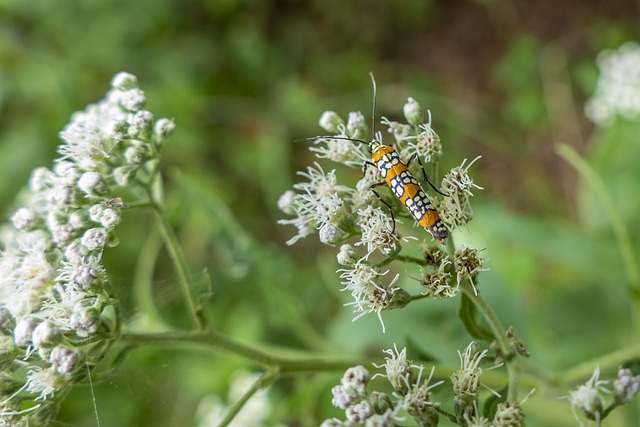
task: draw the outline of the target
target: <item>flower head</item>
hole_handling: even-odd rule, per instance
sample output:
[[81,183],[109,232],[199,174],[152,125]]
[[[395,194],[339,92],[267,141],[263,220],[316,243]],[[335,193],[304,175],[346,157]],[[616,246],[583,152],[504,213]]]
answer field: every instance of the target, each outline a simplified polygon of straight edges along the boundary
[[354,311],[359,313],[354,320],[369,312],[375,312],[380,320],[384,332],[384,324],[381,317],[381,311],[391,305],[394,294],[400,289],[393,286],[399,276],[397,275],[387,284],[379,282],[379,277],[386,275],[389,271],[381,272],[363,259],[357,262],[352,269],[339,269],[340,277],[344,286],[343,290],[350,291],[354,298],[354,302],[349,304],[356,307]]
[[604,402],[603,393],[610,392],[604,386],[609,381],[599,380],[600,372],[597,365],[592,376],[585,384],[579,386],[576,390],[572,391],[568,397],[575,417],[578,421],[577,410],[581,411],[588,419],[598,421],[602,419],[604,408]]

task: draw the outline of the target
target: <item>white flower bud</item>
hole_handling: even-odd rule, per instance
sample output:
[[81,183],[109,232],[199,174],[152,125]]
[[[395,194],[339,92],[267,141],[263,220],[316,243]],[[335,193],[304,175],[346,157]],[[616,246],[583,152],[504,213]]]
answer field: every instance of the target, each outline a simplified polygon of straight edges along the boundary
[[62,225],[57,225],[51,228],[52,237],[54,241],[58,246],[62,246],[69,242],[74,236],[74,230],[72,226],[67,224]]
[[340,242],[344,237],[344,233],[340,231],[337,227],[329,223],[327,223],[320,228],[318,236],[320,241],[325,244],[330,245],[334,245]]
[[81,244],[85,247],[90,251],[101,250],[105,246],[108,237],[108,233],[102,228],[93,228],[86,231],[83,235],[81,239]]
[[14,226],[19,230],[23,231],[27,231],[33,229],[33,226],[36,219],[36,215],[34,211],[28,208],[19,208],[14,214],[11,219]]
[[58,161],[54,164],[53,171],[59,179],[60,183],[66,186],[70,186],[74,184],[80,172],[78,168],[75,164],[70,161]]
[[137,77],[135,75],[125,72],[120,72],[114,76],[111,82],[111,87],[117,90],[122,91],[126,91],[138,87]]
[[36,193],[44,190],[50,186],[53,179],[53,175],[51,171],[43,167],[41,167],[34,170],[31,174],[29,182],[29,188],[32,192]]
[[79,179],[77,184],[79,189],[86,194],[90,196],[100,196],[105,195],[108,191],[108,187],[102,175],[96,172],[91,171],[89,172],[85,172]]
[[137,168],[133,166],[121,166],[123,167],[118,167],[114,169],[113,173],[113,177],[115,181],[118,186],[126,186],[131,183],[135,176]]
[[117,210],[110,208],[105,208],[100,217],[99,221],[106,229],[110,230],[114,228],[115,226],[119,224],[121,218],[120,214]]
[[148,151],[142,146],[139,145],[135,146],[131,146],[127,147],[124,151],[124,158],[127,164],[131,164],[138,165],[144,163],[148,156]]
[[47,320],[41,323],[33,330],[32,339],[33,344],[37,348],[51,348],[61,340],[62,334],[59,328],[55,326],[52,322]]
[[360,365],[354,367],[348,368],[345,372],[341,381],[341,385],[346,389],[353,390],[359,395],[364,395],[366,386],[369,380],[369,373],[367,369]]
[[336,112],[332,111],[325,111],[322,115],[319,121],[320,127],[326,131],[332,133],[338,133],[341,125],[344,125],[344,121]]
[[421,107],[415,99],[409,97],[406,104],[404,105],[403,110],[404,115],[408,123],[414,126],[418,126],[424,122],[424,114]]
[[169,119],[164,118],[159,120],[155,122],[153,134],[155,143],[158,145],[162,145],[173,133],[175,129],[175,123]]
[[24,318],[19,321],[16,325],[14,332],[14,340],[17,346],[21,346],[21,347],[29,345],[31,343],[32,337],[33,332],[37,325],[35,321],[31,318]]
[[100,324],[100,314],[97,309],[84,307],[79,304],[74,307],[73,312],[70,317],[70,326],[80,338],[84,338],[93,334],[97,331]]
[[368,129],[365,118],[362,113],[358,112],[350,112],[348,118],[347,124],[346,126],[347,134],[355,138],[362,138],[368,133]]
[[135,88],[130,90],[125,91],[120,94],[119,102],[122,107],[126,110],[134,112],[139,110],[143,108],[146,101],[146,98],[143,91],[139,89]]
[[288,215],[295,215],[295,206],[294,201],[296,197],[296,193],[292,190],[288,190],[278,199],[277,204],[278,208],[284,213]]
[[90,219],[95,222],[100,222],[101,220],[102,215],[105,208],[102,204],[95,204],[90,207],[88,211]]
[[340,248],[337,258],[338,263],[344,266],[351,267],[355,266],[356,264],[361,258],[357,250],[353,245],[349,244],[343,244]]
[[71,349],[60,346],[59,345],[52,350],[50,355],[51,369],[61,375],[70,374],[74,372],[79,360],[79,355]]

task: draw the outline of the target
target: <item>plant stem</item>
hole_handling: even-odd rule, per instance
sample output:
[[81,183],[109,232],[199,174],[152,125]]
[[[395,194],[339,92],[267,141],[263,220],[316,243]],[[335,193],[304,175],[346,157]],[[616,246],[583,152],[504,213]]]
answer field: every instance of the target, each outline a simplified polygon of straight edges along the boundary
[[224,418],[218,425],[218,427],[224,427],[228,426],[250,398],[258,391],[269,386],[278,376],[277,372],[268,370],[254,382],[248,391],[246,391],[238,401],[233,404]]
[[636,263],[637,259],[634,253],[633,246],[630,235],[623,221],[614,207],[613,202],[606,187],[600,178],[590,165],[571,147],[565,144],[561,144],[555,148],[557,153],[574,168],[591,187],[596,195],[599,199],[611,224],[612,229],[615,235],[624,264],[632,297],[637,301],[640,297],[640,273]]
[[185,261],[176,235],[164,211],[160,205],[154,203],[153,208],[158,224],[158,226],[175,269],[188,313],[194,326],[200,330],[204,329],[204,325],[200,311],[195,301],[195,298],[192,292],[192,287],[188,279],[188,269]]
[[126,344],[138,347],[143,345],[190,344],[201,345],[213,349],[226,351],[252,361],[267,368],[277,368],[278,372],[282,373],[328,371],[341,371],[358,364],[362,364],[362,360],[329,360],[304,356],[296,358],[277,355],[243,344],[215,331],[197,331],[195,332],[168,332],[153,334],[127,333],[122,334],[120,338]]
[[556,375],[551,378],[551,383],[555,385],[563,385],[575,383],[591,376],[593,373],[595,366],[599,366],[602,371],[617,368],[628,360],[640,357],[640,343],[635,345],[623,348],[587,361],[583,362]]

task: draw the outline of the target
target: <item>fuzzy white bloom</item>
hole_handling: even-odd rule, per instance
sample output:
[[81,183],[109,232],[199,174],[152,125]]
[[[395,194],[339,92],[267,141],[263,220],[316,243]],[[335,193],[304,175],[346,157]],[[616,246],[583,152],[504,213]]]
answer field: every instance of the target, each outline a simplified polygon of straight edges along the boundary
[[369,206],[366,209],[358,211],[357,223],[361,230],[361,238],[359,242],[355,243],[356,246],[363,245],[367,247],[367,256],[377,250],[388,256],[398,252],[401,248],[399,235],[395,231],[395,225],[391,217],[380,208]]
[[600,73],[595,92],[586,104],[585,109],[586,114],[594,123],[604,126],[610,125],[617,115],[630,120],[634,120],[640,117],[640,69],[638,65],[640,61],[640,44],[632,41],[626,43],[614,50],[606,50],[598,53],[597,62]]
[[37,325],[33,332],[32,337],[32,341],[35,348],[48,348],[52,347],[60,341],[62,337],[62,332],[53,322],[46,320]]
[[354,299],[354,302],[346,304],[355,306],[354,312],[358,313],[354,319],[354,321],[366,314],[373,312],[377,314],[384,332],[385,328],[381,315],[381,311],[389,306],[394,295],[399,288],[393,286],[400,275],[396,275],[388,284],[380,284],[379,277],[386,275],[389,271],[381,272],[363,259],[361,259],[350,269],[339,269],[341,284],[345,286],[341,289],[350,291]]
[[[109,241],[115,241],[114,229],[120,220],[120,209],[125,206],[113,192],[111,181],[118,187],[115,171],[123,166],[125,151],[131,147],[152,146],[153,114],[140,110],[145,96],[138,87],[135,76],[122,72],[112,80],[112,87],[104,99],[74,114],[69,123],[60,133],[59,157],[50,169],[41,167],[32,172],[28,187],[19,200],[23,205],[16,210],[7,232],[0,235],[3,251],[0,255],[0,341],[19,348],[15,353],[16,363],[3,364],[3,377],[19,386],[20,395],[6,396],[3,405],[11,410],[0,408],[0,413],[16,418],[11,420],[16,426],[23,412],[14,410],[13,403],[27,407],[31,413],[41,410],[36,400],[55,399],[56,395],[65,396],[66,392],[56,393],[70,387],[82,377],[71,375],[78,369],[80,360],[90,359],[95,363],[99,362],[106,344],[118,335],[111,322],[102,322],[101,313],[112,312],[117,299],[108,283],[102,263],[102,251]],[[47,409],[38,415],[45,423],[55,417],[56,402],[41,406]],[[144,162],[157,162],[159,152],[155,148],[147,150]],[[158,168],[139,168],[149,182],[149,174]],[[135,138],[128,135],[130,131],[136,134]]]
[[443,178],[441,186],[442,192],[446,195],[438,207],[439,214],[445,223],[454,228],[465,224],[471,220],[473,216],[473,212],[471,208],[470,199],[473,195],[473,192],[476,188],[482,190],[483,188],[474,183],[468,172],[469,168],[481,157],[479,156],[467,164],[466,163],[467,159],[464,160],[461,165],[450,170]]
[[[395,343],[393,349],[389,349],[383,350],[383,353],[387,354],[384,365],[373,365],[379,368],[384,367],[386,374],[384,376],[388,379],[395,391],[403,395],[405,395],[414,381],[414,374],[412,370],[413,365],[411,361],[407,359],[407,354],[406,347],[404,347],[399,351]],[[382,374],[376,374],[377,376]]]
[[105,194],[108,192],[108,188],[102,176],[96,172],[90,171],[83,174],[78,181],[78,186],[81,191],[90,196],[100,196]]
[[456,397],[467,401],[471,401],[475,399],[480,385],[480,377],[483,370],[478,366],[482,360],[487,354],[488,350],[480,351],[476,343],[472,342],[465,348],[463,353],[458,352],[461,363],[461,368],[452,374],[451,379],[453,385],[454,393]]
[[[311,234],[314,228],[320,230],[328,223],[338,228],[342,218],[348,216],[348,212],[343,195],[348,189],[338,184],[335,175],[335,171],[325,172],[316,162],[315,167],[308,167],[307,172],[299,172],[300,175],[308,179],[308,182],[295,183],[294,188],[302,193],[293,195],[287,194],[289,200],[283,199],[282,204],[285,209],[294,211],[297,216],[293,219],[279,221],[280,224],[291,224],[297,226],[299,234],[286,243],[293,244],[299,239]],[[325,234],[326,242],[337,243],[334,239]],[[340,234],[337,229],[334,238]]]
[[603,393],[609,393],[609,390],[604,387],[609,381],[599,380],[600,371],[598,366],[596,366],[592,376],[585,384],[581,385],[568,396],[575,419],[580,421],[577,412],[581,410],[588,419],[593,420],[600,421],[602,417],[604,409],[604,403]]

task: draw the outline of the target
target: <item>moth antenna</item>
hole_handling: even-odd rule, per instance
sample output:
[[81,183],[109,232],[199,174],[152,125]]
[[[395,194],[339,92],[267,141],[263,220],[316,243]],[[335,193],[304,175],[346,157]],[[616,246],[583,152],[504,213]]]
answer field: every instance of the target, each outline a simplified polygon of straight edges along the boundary
[[375,123],[376,109],[377,91],[377,87],[375,79],[373,72],[370,72],[369,75],[371,79],[372,83],[373,90],[372,111],[371,125],[372,127],[372,135],[374,139],[376,138],[375,131]]
[[310,137],[297,139],[295,140],[296,142],[301,141],[307,141],[311,140],[312,141],[320,138],[333,139],[346,140],[354,142],[357,142],[366,145],[370,144],[369,143],[363,140],[355,138],[344,137],[340,136],[316,136],[314,137]]

